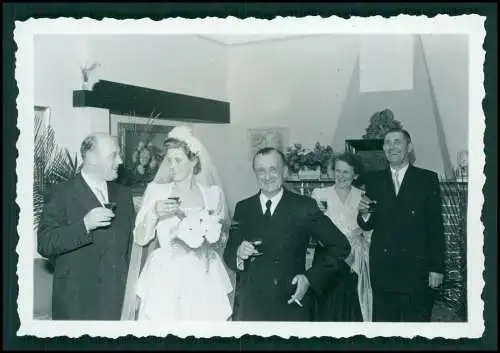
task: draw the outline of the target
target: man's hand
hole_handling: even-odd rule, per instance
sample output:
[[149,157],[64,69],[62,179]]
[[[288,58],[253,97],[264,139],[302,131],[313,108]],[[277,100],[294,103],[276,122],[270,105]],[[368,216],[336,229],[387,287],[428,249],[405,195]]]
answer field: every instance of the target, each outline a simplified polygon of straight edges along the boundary
[[295,303],[294,302],[300,306],[302,306],[301,302],[303,298],[308,290],[310,285],[310,283],[306,276],[302,274],[299,274],[294,277],[292,281],[292,285],[296,285],[296,290],[295,292],[288,301],[288,305],[289,304]]
[[436,289],[441,286],[441,285],[443,281],[443,274],[434,272],[430,272],[429,275],[429,287],[433,288],[431,289]]
[[84,223],[86,228],[89,232],[97,228],[109,226],[111,223],[112,218],[114,218],[114,213],[110,210],[106,208],[102,207],[98,207],[91,210],[84,216]]
[[365,195],[364,194],[359,203],[358,208],[359,213],[363,216],[367,216],[369,213],[371,200]]
[[255,248],[253,244],[247,241],[243,241],[240,245],[237,250],[237,257],[238,257],[243,260],[247,260],[250,256],[258,254],[258,252]]

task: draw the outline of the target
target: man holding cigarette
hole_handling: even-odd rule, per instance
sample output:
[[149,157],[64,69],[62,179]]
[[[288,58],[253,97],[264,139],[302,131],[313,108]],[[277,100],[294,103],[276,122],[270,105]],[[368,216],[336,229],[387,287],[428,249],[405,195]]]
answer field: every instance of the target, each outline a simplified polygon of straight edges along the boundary
[[[286,165],[284,156],[279,150],[272,148],[264,148],[256,153],[253,160],[253,167],[260,190],[257,194],[238,203],[234,215],[235,227],[231,230],[224,254],[224,259],[228,267],[238,272],[240,278],[236,288],[238,310],[233,320],[242,321],[311,321],[311,305],[310,290],[320,292],[331,279],[351,250],[348,241],[327,216],[322,213],[312,199],[288,191],[283,186]],[[305,258],[310,236],[314,236],[326,249],[324,260],[313,265],[309,270],[305,271]]]

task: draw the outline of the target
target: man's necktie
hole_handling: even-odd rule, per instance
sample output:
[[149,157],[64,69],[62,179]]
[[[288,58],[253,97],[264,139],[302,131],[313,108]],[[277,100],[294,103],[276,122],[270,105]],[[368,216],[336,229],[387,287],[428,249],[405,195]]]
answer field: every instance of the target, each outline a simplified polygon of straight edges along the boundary
[[271,206],[272,202],[273,201],[269,200],[266,202],[266,206],[265,217],[267,218],[271,218]]
[[396,169],[394,172],[394,180],[396,196],[398,194],[400,187],[399,173]]

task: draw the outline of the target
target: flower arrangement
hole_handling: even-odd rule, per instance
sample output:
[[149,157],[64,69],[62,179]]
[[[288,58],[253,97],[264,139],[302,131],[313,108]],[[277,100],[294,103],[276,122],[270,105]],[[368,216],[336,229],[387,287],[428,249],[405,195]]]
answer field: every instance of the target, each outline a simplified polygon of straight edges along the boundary
[[394,114],[391,109],[386,109],[379,112],[374,113],[370,119],[370,125],[366,129],[366,133],[363,137],[363,139],[383,139],[386,132],[392,128],[402,128],[402,123],[394,119]]
[[[134,141],[133,150],[128,153],[125,157],[125,164],[120,169],[120,176],[118,182],[131,187],[140,186],[145,187],[146,184],[152,181],[164,157],[164,153],[163,146],[155,145],[153,141],[156,134],[153,129],[157,120],[162,113],[155,113],[153,109],[146,123],[142,124],[137,123],[136,117],[132,112],[129,116],[128,124],[132,127],[127,136],[131,141]],[[121,146],[124,152],[127,152],[127,146]]]
[[294,144],[293,146],[288,148],[285,155],[290,172],[297,173],[301,170],[306,169],[312,170],[320,168],[322,174],[327,172],[328,164],[334,154],[333,150],[331,146],[322,146],[318,141],[312,149],[306,149],[299,143]]
[[205,268],[207,272],[209,271],[210,261],[215,255],[214,251],[219,254],[218,246],[221,245],[221,237],[224,232],[223,228],[224,224],[223,220],[212,210],[195,212],[190,212],[181,220],[177,226],[177,239],[178,239],[189,248],[195,251],[198,256],[205,261]]
[[222,228],[222,223],[219,217],[215,215],[214,211],[202,211],[187,215],[178,225],[178,231],[179,239],[183,241],[188,246],[193,249],[200,248],[204,242],[208,242],[210,244],[214,244],[220,239]]

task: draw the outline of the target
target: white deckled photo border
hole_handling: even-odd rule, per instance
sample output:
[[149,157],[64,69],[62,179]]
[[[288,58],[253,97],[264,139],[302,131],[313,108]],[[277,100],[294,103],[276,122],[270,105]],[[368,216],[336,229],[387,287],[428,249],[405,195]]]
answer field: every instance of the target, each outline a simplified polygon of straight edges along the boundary
[[[484,227],[480,220],[484,199],[482,190],[485,180],[483,172],[485,161],[483,137],[485,129],[485,117],[482,107],[482,101],[485,96],[483,67],[485,58],[483,47],[486,32],[484,26],[486,18],[478,15],[465,15],[457,16],[439,15],[435,17],[400,15],[389,19],[379,16],[350,18],[310,16],[302,18],[278,17],[272,20],[225,18],[186,19],[178,18],[155,21],[149,19],[131,20],[119,20],[108,18],[102,20],[65,18],[51,19],[30,19],[24,22],[16,21],[14,37],[17,46],[15,75],[19,91],[17,99],[19,138],[17,145],[18,155],[16,167],[17,179],[17,203],[20,209],[18,229],[19,239],[17,250],[19,256],[17,272],[19,282],[18,309],[21,324],[17,336],[32,335],[39,337],[54,337],[59,336],[78,337],[83,336],[116,338],[130,334],[138,337],[175,335],[179,337],[240,337],[246,333],[266,337],[274,336],[307,338],[327,336],[338,338],[364,334],[367,338],[396,336],[408,338],[419,336],[430,338],[440,337],[453,339],[482,337],[485,326],[483,316],[484,304],[481,298],[484,285],[483,273],[484,269],[483,238]],[[45,321],[33,319],[33,255],[35,246],[33,232],[33,160],[34,66],[34,36],[41,34],[165,34],[292,34],[296,35],[341,34],[347,33],[371,34],[380,33],[430,34],[434,33],[467,34],[469,39],[469,176],[467,240],[467,263],[468,323],[388,323],[260,322],[194,322],[96,321]]]

